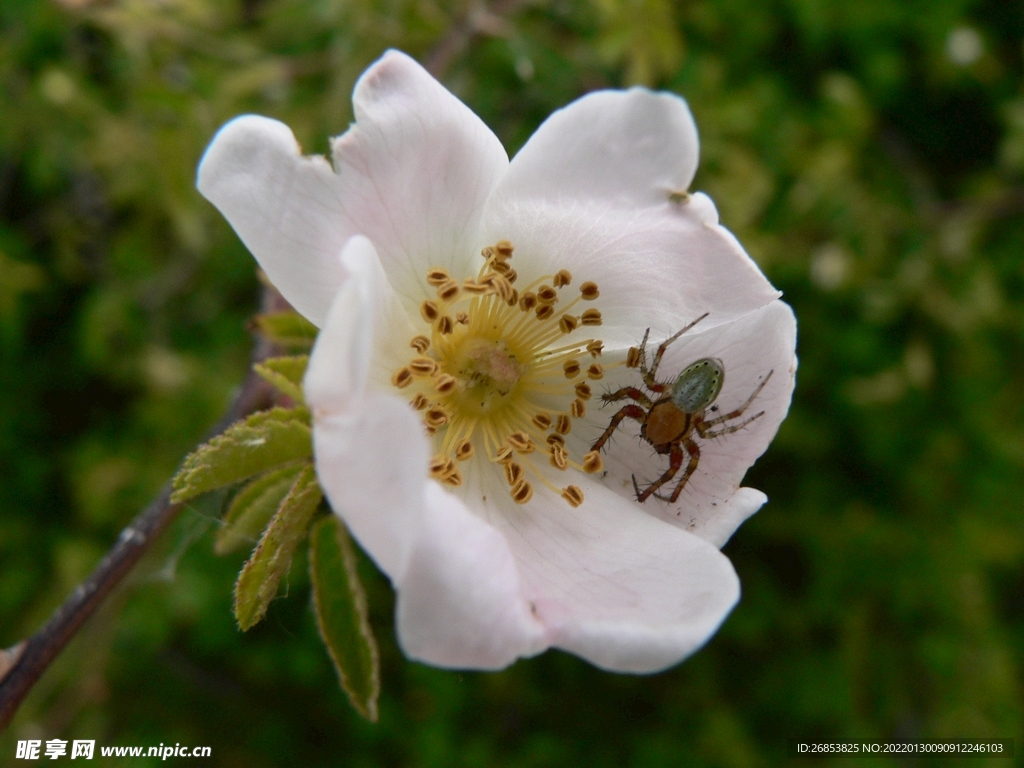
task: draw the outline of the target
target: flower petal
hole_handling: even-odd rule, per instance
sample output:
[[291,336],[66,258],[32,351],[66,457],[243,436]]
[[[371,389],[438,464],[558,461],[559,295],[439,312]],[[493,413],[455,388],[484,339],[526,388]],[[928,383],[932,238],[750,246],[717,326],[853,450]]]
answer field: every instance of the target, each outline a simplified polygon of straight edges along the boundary
[[[735,321],[704,330],[700,324],[668,346],[656,375],[659,382],[670,382],[689,364],[703,357],[718,357],[725,366],[725,383],[715,403],[717,410],[706,414],[710,420],[742,405],[771,370],[771,377],[741,417],[730,420],[719,427],[733,426],[763,410],[763,415],[733,433],[710,438],[693,437],[701,452],[698,467],[674,505],[650,497],[642,506],[643,511],[693,533],[721,547],[740,524],[766,501],[761,492],[739,487],[746,471],[770,444],[788,410],[795,382],[796,359],[795,354],[796,328],[792,311],[785,302],[776,301]],[[650,444],[639,437],[639,423],[626,418],[603,450],[606,486],[625,498],[636,500],[630,475],[635,475],[641,489],[668,469],[668,457],[655,454]],[[588,413],[589,424],[576,428],[567,443],[576,451],[586,451],[626,400],[601,407],[598,402]],[[639,370],[620,367],[608,369],[605,381],[609,392],[624,386],[643,386]],[[646,357],[650,361],[659,343],[679,328],[652,327]],[[677,476],[664,487],[669,495],[675,487]],[[615,351],[605,355],[614,360]]]
[[346,245],[342,258],[351,275],[337,295],[313,350],[304,384],[306,398],[314,412],[314,447],[318,477],[332,507],[344,520],[362,546],[393,580],[401,579],[423,510],[428,448],[421,424],[406,402],[399,397],[366,390],[373,348],[388,313],[390,292],[368,239],[356,236]]
[[424,278],[428,267],[447,268],[454,276],[467,274],[467,265],[478,257],[478,234],[483,205],[509,161],[499,140],[482,121],[411,58],[397,51],[389,51],[362,75],[353,94],[356,123],[331,144],[334,166],[345,184],[344,213],[351,226],[373,240],[386,271],[400,295],[407,299],[414,314],[429,289]]
[[488,201],[483,220],[482,242],[509,239],[515,247],[515,268],[527,280],[568,267],[578,281],[596,281],[601,291],[602,337],[609,346],[629,344],[636,328],[665,325],[678,327],[713,308],[708,325],[731,320],[780,296],[730,233],[719,225],[713,203],[704,195],[686,196],[697,161],[697,132],[685,102],[677,96],[635,89],[625,92],[600,92],[584,97],[551,116],[517,154]]
[[628,207],[640,207],[664,203],[670,193],[687,191],[698,165],[699,145],[696,126],[686,102],[678,96],[635,88],[626,91],[600,91],[589,94],[550,115],[519,152],[498,188],[504,195],[514,189],[534,195],[541,194],[567,199],[612,201]]
[[587,477],[576,478],[587,499],[575,510],[545,488],[538,488],[531,503],[490,517],[507,538],[520,571],[523,590],[546,629],[549,642],[610,671],[648,673],[665,669],[697,650],[712,635],[739,598],[739,583],[729,560],[706,541],[655,519]]
[[218,132],[199,165],[198,190],[219,208],[284,297],[313,322],[322,326],[332,301],[346,275],[335,257],[353,234],[364,234],[374,242],[387,272],[414,312],[426,290],[425,271],[435,265],[462,275],[477,257],[479,224],[484,203],[509,161],[501,143],[479,118],[407,55],[391,50],[361,76],[353,93],[356,124],[332,142],[333,169],[323,157],[304,157],[291,130],[275,120],[249,115],[231,121]]
[[343,186],[323,156],[304,157],[291,129],[276,120],[246,114],[224,125],[213,139],[198,167],[197,189],[220,210],[283,296],[301,313],[320,327],[335,295],[346,275],[337,257],[353,230],[343,214]]
[[547,647],[543,630],[523,597],[515,560],[503,536],[495,529],[471,513],[462,502],[431,481],[426,488],[426,506],[409,566],[398,588],[396,615],[399,642],[407,656],[441,667],[497,670],[507,666],[520,657],[534,655]]
[[317,475],[333,510],[342,518],[362,547],[385,573],[396,583],[404,577],[424,504],[423,497],[429,451],[422,427],[412,410],[399,398],[377,394],[366,394],[357,409],[320,416],[315,420],[313,433]]

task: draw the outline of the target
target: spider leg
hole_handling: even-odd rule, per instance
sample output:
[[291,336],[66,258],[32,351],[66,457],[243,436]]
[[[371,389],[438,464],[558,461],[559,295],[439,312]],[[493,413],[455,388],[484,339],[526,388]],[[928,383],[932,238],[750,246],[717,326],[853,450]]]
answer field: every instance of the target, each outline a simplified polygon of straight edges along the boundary
[[737,424],[715,430],[708,430],[701,425],[697,427],[698,433],[704,438],[715,438],[738,431],[765,414],[763,410]]
[[601,398],[604,404],[629,398],[638,402],[646,408],[650,408],[653,404],[650,400],[640,389],[633,387],[624,387],[616,391],[604,394]]
[[678,471],[682,465],[683,459],[683,452],[678,444],[672,447],[670,454],[670,462],[669,467],[659,478],[649,485],[641,493],[636,480],[635,475],[632,476],[634,489],[637,493],[637,501],[642,503],[653,494],[656,490],[669,481]]
[[[662,358],[668,346],[710,314],[706,312],[695,320],[690,323],[660,344],[654,357],[652,365],[649,371],[644,366],[641,369],[645,383],[652,391],[658,392],[662,392],[666,389],[667,385],[657,383],[655,377],[658,368]],[[645,333],[645,342],[647,337]]]
[[630,404],[624,406],[612,416],[611,420],[608,426],[591,448],[592,451],[599,451],[611,436],[621,421],[627,417],[632,418],[642,423],[646,418],[646,411],[638,405]]
[[[770,379],[773,372],[772,368],[755,389],[747,400],[737,409],[708,421],[700,421],[695,425],[698,432],[702,437],[708,437],[707,431],[711,428],[742,415],[751,404]],[[762,414],[759,414],[743,424],[745,424]]]
[[687,482],[697,468],[700,457],[700,451],[698,445],[690,439],[687,439],[682,442],[691,458],[682,476],[677,483],[670,497],[666,497],[659,494],[654,494],[655,498],[675,504]]
[[638,365],[643,376],[646,377],[647,373],[646,362],[646,344],[649,336],[650,328],[646,328],[643,338],[638,348],[639,354],[639,360]]

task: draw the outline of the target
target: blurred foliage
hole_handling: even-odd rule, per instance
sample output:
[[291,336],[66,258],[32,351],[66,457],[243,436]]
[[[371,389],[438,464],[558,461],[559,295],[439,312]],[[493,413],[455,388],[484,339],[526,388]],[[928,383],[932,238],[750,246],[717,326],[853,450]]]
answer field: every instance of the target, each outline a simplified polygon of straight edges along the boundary
[[784,738],[1019,736],[1024,728],[1024,5],[997,0],[506,0],[492,12],[456,0],[64,0],[2,0],[0,21],[0,645],[9,646],[34,630],[84,575],[220,414],[245,370],[258,288],[252,261],[222,218],[192,189],[196,162],[218,126],[240,112],[255,111],[287,121],[308,151],[321,151],[351,120],[349,93],[357,75],[389,45],[422,58],[450,49],[444,81],[492,126],[512,153],[551,110],[594,88],[643,83],[684,94],[696,115],[704,147],[697,182],[798,313],[801,365],[794,408],[772,447],[747,477],[772,500],[725,548],[743,579],[744,599],[706,649],[669,673],[641,678],[605,674],[555,651],[497,674],[456,674],[407,663],[394,646],[390,588],[365,559],[361,563],[383,667],[379,725],[366,724],[349,708],[319,640],[301,550],[287,586],[292,599],[275,601],[262,625],[242,636],[231,616],[231,586],[245,553],[218,558],[211,552],[217,499],[191,507],[133,579],[47,674],[0,743],[0,764],[13,758],[15,738],[91,738],[102,744],[210,744],[216,765],[491,766],[757,766],[784,763]]

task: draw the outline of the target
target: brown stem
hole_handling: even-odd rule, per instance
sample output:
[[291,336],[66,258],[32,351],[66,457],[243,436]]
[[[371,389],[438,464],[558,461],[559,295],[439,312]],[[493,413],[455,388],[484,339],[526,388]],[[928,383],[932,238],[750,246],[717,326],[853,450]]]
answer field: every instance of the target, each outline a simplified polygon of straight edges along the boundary
[[[163,530],[171,524],[183,508],[182,504],[170,504],[171,487],[169,482],[162,489],[154,501],[129,524],[91,574],[55,612],[47,623],[28,639],[0,657],[0,732],[7,727],[21,703],[45,671],[117,585],[125,578]],[[222,432],[234,422],[273,403],[273,388],[251,371],[234,401],[210,433],[210,437]],[[265,290],[263,304],[264,311],[278,311],[287,307],[276,291]],[[276,353],[274,345],[262,339],[257,342],[253,357],[255,362]]]

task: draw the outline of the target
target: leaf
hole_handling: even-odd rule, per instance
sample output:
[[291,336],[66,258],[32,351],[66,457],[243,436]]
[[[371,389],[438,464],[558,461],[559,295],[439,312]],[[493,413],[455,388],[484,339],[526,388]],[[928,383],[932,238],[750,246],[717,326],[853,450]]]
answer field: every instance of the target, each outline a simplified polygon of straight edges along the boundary
[[318,328],[295,311],[260,314],[253,321],[258,332],[270,340],[283,346],[304,349],[310,349],[318,333]]
[[309,357],[306,355],[269,358],[254,365],[254,369],[259,375],[297,403],[305,403],[302,388],[302,380],[308,365]]
[[223,433],[201,446],[186,458],[173,483],[172,502],[179,503],[214,489],[233,484],[283,464],[307,458],[312,455],[311,429],[308,423],[308,412],[305,408],[289,409],[275,408],[252,416],[231,426]]
[[315,524],[310,535],[310,571],[313,590],[313,601],[319,630],[339,677],[341,686],[357,711],[372,723],[378,720],[377,702],[380,690],[379,655],[368,617],[367,601],[356,571],[356,556],[348,533],[341,521],[331,514]]
[[301,471],[264,532],[255,550],[240,572],[235,588],[234,613],[241,629],[246,631],[262,619],[271,601],[277,593],[280,580],[289,570],[295,550],[305,533],[322,497],[322,493],[311,464],[307,464]]
[[257,539],[291,488],[303,466],[287,466],[280,469],[268,472],[251,481],[234,496],[224,516],[223,524],[216,534],[214,549],[216,554],[223,555]]

